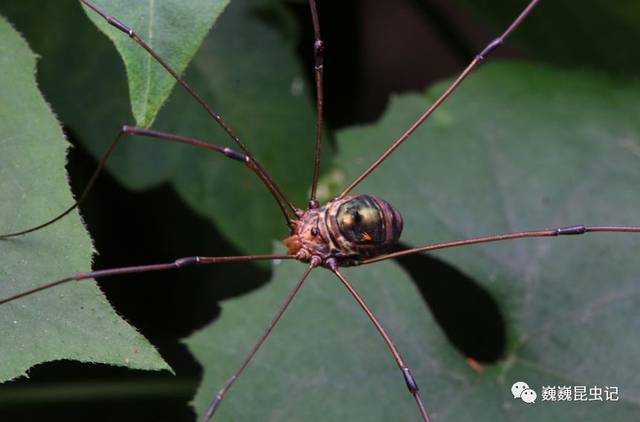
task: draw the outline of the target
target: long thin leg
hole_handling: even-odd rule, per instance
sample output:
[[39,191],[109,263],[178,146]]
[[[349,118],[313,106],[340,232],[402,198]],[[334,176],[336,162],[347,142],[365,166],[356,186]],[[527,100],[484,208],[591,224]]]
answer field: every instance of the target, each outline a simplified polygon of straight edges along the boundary
[[478,65],[492,52],[505,41],[505,40],[522,22],[525,19],[540,0],[532,0],[520,14],[500,36],[489,43],[470,63],[450,85],[438,99],[394,142],[360,175],[337,197],[341,198],[346,195],[372,172],[408,138],[457,88]]
[[511,233],[447,242],[437,243],[387,254],[361,261],[359,265],[369,264],[393,258],[419,253],[448,248],[467,245],[493,242],[525,238],[529,238],[552,237],[566,235],[577,235],[595,232],[615,232],[640,233],[640,226],[591,226],[577,225],[559,228]]
[[255,255],[251,256],[236,256],[214,257],[196,256],[179,258],[172,262],[156,264],[124,267],[86,272],[82,272],[44,284],[40,286],[14,295],[0,300],[0,305],[10,302],[53,287],[64,284],[71,281],[79,281],[89,279],[106,277],[118,275],[161,271],[182,268],[189,266],[198,265],[204,265],[233,262],[240,262],[264,260],[291,259],[296,259],[295,255]]
[[404,361],[395,345],[380,322],[364,300],[339,270],[337,266],[333,265],[331,269],[336,275],[358,303],[366,314],[382,337],[392,353],[393,357],[401,371],[408,389],[414,398],[418,407],[421,416],[424,421],[429,422],[430,419],[420,396],[418,386],[409,369]]
[[319,205],[316,196],[317,186],[319,177],[321,157],[322,132],[323,128],[323,91],[324,49],[324,44],[321,38],[318,14],[315,0],[309,0],[309,4],[314,31],[314,57],[315,63],[314,67],[315,75],[316,97],[316,139],[314,168],[309,205],[310,208],[317,208]]
[[242,362],[240,366],[226,382],[216,395],[211,402],[203,419],[206,422],[210,420],[213,416],[224,396],[235,382],[259,350],[274,328],[300,289],[302,285],[311,271],[320,264],[320,258],[313,257],[308,267],[282,304],[278,309],[274,317],[269,324],[249,353]]
[[178,135],[169,134],[152,130],[126,126],[122,127],[101,158],[96,169],[90,179],[80,196],[74,204],[53,218],[43,223],[33,227],[15,232],[4,234],[0,234],[0,239],[6,239],[39,230],[52,224],[59,220],[76,208],[84,201],[117,145],[125,135],[135,135],[186,144],[210,150],[222,154],[227,157],[243,163],[254,172],[261,180],[272,194],[285,218],[286,223],[290,226],[291,220],[285,207],[287,205],[281,201],[269,179],[264,178],[264,174],[259,171],[254,162],[249,156],[235,151],[227,147],[223,147],[203,141]]
[[151,55],[155,61],[163,67],[196,101],[205,111],[208,115],[214,119],[217,123],[225,132],[241,149],[251,160],[254,164],[256,168],[256,172],[260,174],[261,179],[268,180],[270,184],[281,199],[295,215],[296,209],[258,161],[230,128],[222,118],[220,114],[216,113],[194,89],[165,61],[149,46],[137,35],[135,31],[116,18],[107,14],[89,1],[85,0],[79,0],[90,9],[101,16],[111,25],[126,34]]

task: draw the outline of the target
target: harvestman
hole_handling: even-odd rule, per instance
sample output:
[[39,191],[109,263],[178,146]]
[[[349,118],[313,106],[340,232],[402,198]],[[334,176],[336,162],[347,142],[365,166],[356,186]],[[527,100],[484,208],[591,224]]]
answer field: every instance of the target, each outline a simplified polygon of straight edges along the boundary
[[458,246],[524,238],[585,234],[591,232],[640,232],[640,226],[591,226],[577,225],[559,228],[511,233],[440,243],[388,253],[389,248],[398,242],[403,226],[401,213],[381,198],[366,194],[350,195],[351,191],[388,157],[443,103],[471,72],[515,30],[536,6],[539,0],[532,0],[503,33],[492,41],[476,56],[433,104],[367,168],[336,197],[323,206],[318,203],[316,195],[319,176],[323,122],[323,45],[315,0],[309,0],[315,39],[314,46],[316,101],[316,132],[315,157],[310,199],[306,210],[294,207],[267,172],[218,114],[151,48],[126,24],[109,15],[86,0],[79,1],[104,18],[108,23],[126,34],[151,55],[200,105],[217,123],[241,150],[237,151],[200,140],[141,128],[123,126],[104,154],[86,187],[74,204],[56,217],[37,226],[16,232],[0,235],[0,239],[6,239],[39,230],[61,219],[83,202],[119,141],[129,134],[190,145],[216,152],[242,163],[255,173],[272,195],[281,211],[291,235],[283,241],[289,252],[285,255],[264,255],[213,257],[195,256],[181,258],[169,263],[116,268],[80,273],[47,283],[41,286],[1,300],[0,305],[67,282],[125,274],[169,270],[188,266],[231,262],[286,259],[298,260],[307,264],[307,268],[276,313],[273,319],[239,367],[214,397],[205,416],[205,420],[211,419],[226,393],[251,361],[280,319],[311,271],[318,267],[323,267],[334,273],[357,302],[383,338],[403,376],[409,391],[415,400],[422,420],[430,420],[411,371],[382,325],[363,299],[340,271],[340,267],[369,264],[397,257]]

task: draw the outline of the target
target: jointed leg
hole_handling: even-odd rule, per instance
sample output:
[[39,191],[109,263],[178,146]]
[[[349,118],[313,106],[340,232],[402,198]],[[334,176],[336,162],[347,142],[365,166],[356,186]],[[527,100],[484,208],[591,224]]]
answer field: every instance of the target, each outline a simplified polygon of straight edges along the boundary
[[316,198],[316,193],[320,169],[323,120],[323,96],[324,44],[321,38],[318,14],[315,0],[309,0],[309,3],[314,31],[314,63],[316,94],[316,139],[314,168],[309,206],[311,208],[317,208],[319,205]]
[[393,258],[425,252],[441,249],[474,244],[487,243],[508,240],[528,238],[553,237],[567,235],[577,235],[596,232],[613,232],[640,233],[640,226],[593,226],[575,225],[561,228],[511,233],[489,236],[473,238],[462,240],[432,244],[424,246],[400,251],[361,261],[359,265],[369,264]]
[[119,142],[126,135],[133,135],[157,139],[190,145],[210,150],[222,154],[227,157],[242,163],[255,172],[272,194],[285,218],[286,223],[289,225],[291,220],[285,208],[286,204],[278,196],[274,185],[271,184],[270,180],[264,177],[264,173],[260,172],[255,163],[249,156],[235,151],[229,148],[220,146],[196,139],[146,129],[124,126],[118,133],[101,158],[96,169],[90,179],[80,196],[75,203],[58,215],[51,219],[39,225],[27,229],[5,234],[0,234],[0,239],[4,239],[21,235],[35,231],[50,225],[61,219],[81,204],[85,199]]
[[309,274],[314,268],[320,264],[319,258],[312,258],[309,266],[289,294],[284,302],[279,308],[272,320],[249,353],[239,367],[225,383],[211,402],[203,419],[206,422],[210,420],[213,416],[224,396],[235,382],[256,354],[272,331],[273,329],[296,295]]
[[401,371],[405,380],[407,387],[414,398],[418,407],[421,416],[424,421],[429,422],[430,419],[420,396],[418,386],[407,365],[406,365],[397,348],[377,318],[359,294],[347,280],[337,267],[333,267],[332,270],[355,299],[367,315],[383,338],[392,353],[393,357]]
[[351,190],[363,180],[385,160],[390,155],[436,110],[457,88],[467,77],[486,57],[505,41],[505,40],[522,22],[530,13],[540,0],[531,0],[527,6],[502,34],[487,45],[469,64],[430,107],[396,140],[365,170],[352,182],[343,191],[338,198],[341,198],[348,194]]
[[291,259],[296,259],[295,255],[255,255],[251,256],[234,256],[216,257],[196,256],[180,258],[168,263],[134,266],[91,271],[78,273],[70,276],[47,283],[40,286],[14,295],[0,300],[0,305],[10,302],[53,287],[64,284],[71,281],[77,281],[119,275],[160,271],[184,268],[184,267],[196,265],[204,265],[233,262],[240,262],[264,260]]
[[279,198],[278,203],[282,202],[291,211],[295,213],[296,209],[245,145],[235,134],[218,113],[216,113],[194,89],[165,61],[148,45],[140,38],[134,30],[116,18],[109,15],[99,8],[87,0],[79,0],[87,7],[104,18],[109,24],[126,34],[151,55],[155,61],[163,67],[167,72],[171,74],[178,84],[184,88],[188,93],[224,131],[238,146],[254,165],[256,173],[259,173],[261,180],[268,180],[269,189],[274,191]]

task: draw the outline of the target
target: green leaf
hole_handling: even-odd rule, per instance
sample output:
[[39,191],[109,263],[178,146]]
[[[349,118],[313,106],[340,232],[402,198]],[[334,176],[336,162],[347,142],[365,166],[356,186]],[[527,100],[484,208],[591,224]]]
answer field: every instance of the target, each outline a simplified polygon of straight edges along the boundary
[[[225,120],[263,165],[282,190],[295,205],[303,208],[306,203],[312,176],[313,142],[315,134],[315,116],[309,89],[304,82],[304,72],[294,55],[294,44],[283,37],[282,33],[261,18],[263,0],[231,3],[207,38],[186,75],[201,94]],[[170,174],[170,182],[190,207],[213,223],[235,245],[244,253],[269,253],[273,241],[289,235],[283,217],[269,192],[253,173],[238,162],[197,149],[171,146],[176,162]],[[157,129],[174,133],[186,134],[239,150],[218,127],[194,105],[192,99],[177,91],[160,115]],[[124,172],[130,174],[129,183],[139,183],[150,176],[141,173],[137,165],[151,152],[140,142],[139,149],[130,153]],[[331,164],[330,143],[323,144],[323,166]]]
[[[182,74],[199,47],[203,39],[220,14],[228,4],[228,0],[157,1],[153,0],[138,1],[133,8],[130,1],[122,0],[95,0],[94,4],[129,27],[150,47],[168,62],[178,74]],[[132,110],[138,126],[145,127],[150,126],[176,83],[174,78],[163,68],[157,64],[151,56],[122,32],[107,23],[105,19],[94,12],[87,9],[87,14],[102,31],[112,40],[125,63],[128,79]]]
[[[222,402],[217,418],[222,420],[418,420],[412,397],[406,392],[403,379],[386,346],[369,321],[335,276],[322,268],[312,273],[277,327],[262,349]],[[203,415],[210,401],[247,354],[305,268],[301,263],[284,261],[274,266],[273,282],[255,294],[224,302],[221,319],[212,328],[201,331],[187,340],[188,347],[205,366],[205,376],[194,402],[199,418]],[[425,372],[445,368],[450,358],[440,362],[425,360],[423,354],[427,349],[448,352],[449,347],[428,313],[417,292],[400,269],[391,262],[377,266],[345,270],[346,275],[386,323],[386,327],[391,333],[426,332],[433,337],[426,341],[420,337],[424,350],[407,347],[416,343],[418,339],[396,335],[398,346],[415,365],[412,369],[418,372],[426,386]],[[398,309],[416,317],[411,319],[397,313]],[[457,366],[463,369],[460,361]]]
[[[37,88],[35,78],[35,57],[24,40],[0,17],[0,93],[0,143],[2,150],[0,157],[0,212],[1,232],[5,233],[20,230],[42,223],[71,205],[74,200],[69,189],[65,168],[67,143],[59,125]],[[0,306],[0,329],[2,364],[0,368],[0,382],[27,374],[28,368],[43,362],[64,359],[156,370],[170,369],[157,352],[142,336],[115,313],[93,281],[63,286]],[[0,241],[0,297],[4,298],[68,275],[73,272],[89,271],[93,247],[77,212],[73,211],[70,215],[43,230],[23,236]]]
[[[282,189],[297,206],[306,204],[312,171],[308,164],[312,161],[315,128],[313,104],[309,98],[311,92],[304,82],[304,72],[294,56],[295,41],[285,38],[281,29],[264,16],[270,11],[262,0],[234,2],[222,14],[186,73],[185,78],[223,118],[269,172]],[[287,227],[272,197],[256,176],[240,163],[214,153],[188,146],[142,138],[126,138],[116,149],[108,165],[111,174],[128,188],[140,190],[170,183],[189,206],[221,230],[228,240],[245,253],[267,253],[271,248],[271,240],[287,237]],[[32,9],[21,8],[11,4],[2,7],[18,9],[14,13],[22,16],[23,26],[38,44],[37,52],[43,56],[42,83],[61,119],[96,158],[100,157],[123,124],[131,124],[126,97],[126,81],[116,53],[86,20],[76,3],[46,4],[46,13],[41,13],[38,2]],[[154,129],[196,138],[238,149],[212,119],[181,89],[176,89],[161,112]],[[331,163],[330,144],[323,145],[323,165]],[[41,28],[49,24],[49,37],[43,36]],[[293,19],[284,13],[281,18],[290,25]],[[124,33],[119,37],[138,48]],[[163,57],[172,63],[173,57]],[[107,7],[108,12],[121,18]]]
[[[638,413],[640,340],[635,334],[640,329],[637,261],[640,239],[637,235],[596,233],[580,237],[532,239],[456,248],[435,254],[481,284],[497,302],[508,326],[505,355],[478,374],[465,364],[465,357],[452,347],[430,315],[407,276],[390,261],[344,271],[387,328],[412,369],[434,420],[634,420]],[[637,224],[639,204],[637,190],[640,180],[640,131],[637,83],[525,64],[493,64],[479,71],[417,132],[357,189],[389,200],[404,214],[405,230],[402,241],[415,245],[523,230],[579,224]],[[358,307],[328,271],[316,270],[264,347],[221,404],[220,417],[224,420],[418,420],[418,412],[386,347]],[[272,284],[251,295],[224,303],[221,321],[187,340],[205,369],[205,376],[194,405],[200,414],[229,375],[235,370],[303,270],[303,265],[290,262],[277,265]],[[440,85],[424,94],[395,97],[381,122],[340,132],[337,166],[353,179],[434,100],[444,87]],[[621,398],[619,402],[541,402],[541,386],[618,386]],[[525,381],[538,392],[538,403],[529,406],[512,398],[510,388],[515,381]]]

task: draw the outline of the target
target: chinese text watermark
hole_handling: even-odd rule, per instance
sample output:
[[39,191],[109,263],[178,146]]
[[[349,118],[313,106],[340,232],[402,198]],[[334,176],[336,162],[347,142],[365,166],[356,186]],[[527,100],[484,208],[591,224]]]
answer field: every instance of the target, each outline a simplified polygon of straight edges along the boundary
[[[598,401],[602,402],[607,401],[615,402],[620,400],[619,389],[617,386],[604,386],[594,385],[592,386],[580,385],[569,386],[565,385],[561,386],[547,385],[541,387],[540,396],[541,401],[560,402],[564,401],[569,402],[578,402],[582,401],[587,402],[593,402]],[[511,392],[514,399],[519,399],[528,404],[534,403],[538,397],[538,393],[525,382],[521,381],[517,381],[511,387]]]

